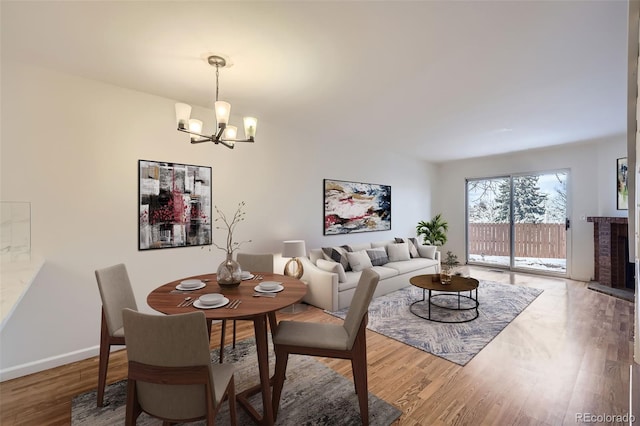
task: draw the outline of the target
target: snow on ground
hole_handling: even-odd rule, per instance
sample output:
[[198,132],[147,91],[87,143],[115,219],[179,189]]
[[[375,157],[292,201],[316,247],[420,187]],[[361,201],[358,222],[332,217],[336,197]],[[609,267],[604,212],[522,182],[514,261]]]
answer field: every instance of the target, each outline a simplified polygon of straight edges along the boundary
[[[514,268],[531,269],[542,271],[562,274],[566,274],[566,259],[542,258],[530,258],[516,257],[514,260]],[[505,256],[486,256],[474,254],[469,254],[469,262],[474,262],[505,267],[509,267],[509,257]]]

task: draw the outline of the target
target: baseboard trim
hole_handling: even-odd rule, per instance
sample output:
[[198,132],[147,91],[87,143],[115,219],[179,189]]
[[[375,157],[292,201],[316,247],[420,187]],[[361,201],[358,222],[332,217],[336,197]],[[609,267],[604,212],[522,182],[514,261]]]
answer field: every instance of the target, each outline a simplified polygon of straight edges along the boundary
[[2,382],[46,370],[89,358],[97,356],[99,353],[99,346],[92,346],[94,347],[87,348],[56,356],[11,367],[4,369],[0,369],[0,382]]

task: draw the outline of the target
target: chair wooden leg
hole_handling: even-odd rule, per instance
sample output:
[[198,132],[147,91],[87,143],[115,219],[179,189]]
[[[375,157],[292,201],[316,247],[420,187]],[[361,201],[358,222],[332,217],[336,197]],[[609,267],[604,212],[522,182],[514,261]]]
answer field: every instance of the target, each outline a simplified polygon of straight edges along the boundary
[[369,425],[368,396],[367,363],[366,350],[366,341],[363,335],[361,339],[359,335],[354,344],[354,350],[352,362],[354,381],[359,403],[361,418],[363,426]]
[[102,312],[101,327],[101,333],[99,355],[99,370],[97,396],[97,407],[103,407],[104,403],[104,393],[106,385],[106,379],[108,367],[110,351],[109,335],[106,323],[104,312]]
[[232,377],[228,389],[227,396],[229,403],[230,422],[232,426],[237,426],[236,398],[235,389],[234,377]]
[[223,363],[224,351],[225,342],[226,328],[226,320],[222,320],[221,329],[220,351],[219,363]]
[[136,381],[129,379],[127,385],[127,397],[125,419],[125,426],[135,426],[138,417],[141,413],[141,408],[138,401],[137,396],[136,385]]
[[272,408],[274,421],[276,420],[280,402],[282,390],[283,388],[288,360],[289,353],[277,347],[275,349],[276,362],[275,366],[273,387],[272,396]]

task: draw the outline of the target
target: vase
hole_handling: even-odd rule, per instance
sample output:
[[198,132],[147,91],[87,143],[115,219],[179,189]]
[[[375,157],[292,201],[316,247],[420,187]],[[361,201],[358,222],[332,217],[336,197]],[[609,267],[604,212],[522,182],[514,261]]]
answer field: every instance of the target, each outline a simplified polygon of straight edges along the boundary
[[442,285],[446,285],[451,283],[451,277],[453,269],[451,266],[442,264],[441,267],[440,277]]
[[218,284],[222,287],[235,287],[239,285],[242,281],[242,271],[241,267],[239,263],[233,259],[231,255],[227,255],[226,260],[222,262],[219,266],[217,270],[217,280]]

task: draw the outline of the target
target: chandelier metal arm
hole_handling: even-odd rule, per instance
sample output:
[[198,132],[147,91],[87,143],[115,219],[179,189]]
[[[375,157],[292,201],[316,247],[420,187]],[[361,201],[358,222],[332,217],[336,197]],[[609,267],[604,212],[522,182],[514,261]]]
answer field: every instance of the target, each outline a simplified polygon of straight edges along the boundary
[[215,144],[221,144],[233,150],[235,142],[246,142],[255,143],[254,136],[247,139],[224,139],[221,137],[224,132],[226,126],[223,124],[221,124],[217,134],[213,135],[204,135],[199,133],[193,132],[183,127],[179,126],[176,130],[192,135],[200,137],[202,139],[192,139],[191,142],[193,144],[197,144],[207,142],[211,142]]

